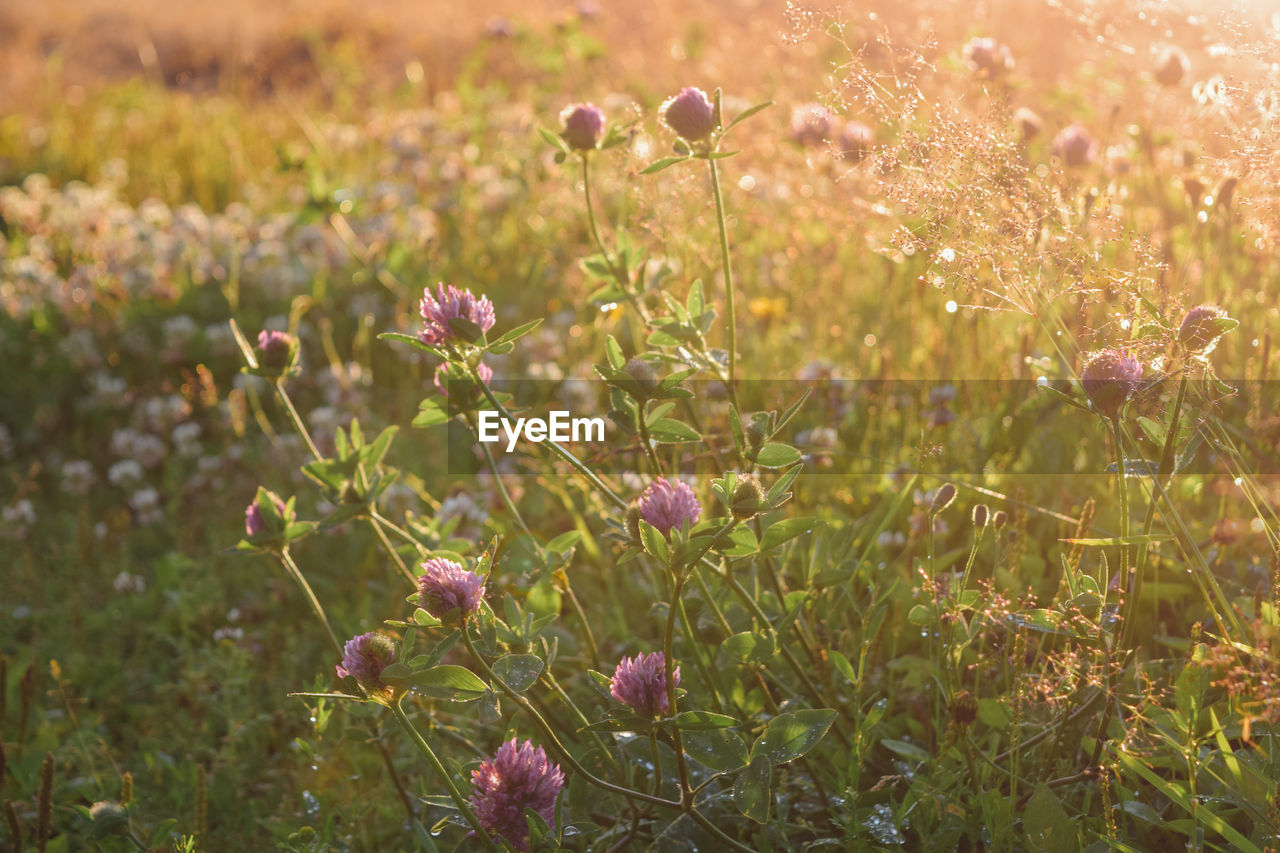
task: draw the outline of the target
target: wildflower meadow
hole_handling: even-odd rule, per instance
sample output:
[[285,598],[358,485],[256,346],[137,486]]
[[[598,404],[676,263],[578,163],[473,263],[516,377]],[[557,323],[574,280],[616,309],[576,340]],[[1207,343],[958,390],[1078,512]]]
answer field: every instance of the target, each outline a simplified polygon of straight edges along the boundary
[[1272,331],[1280,331],[1280,7],[1268,0],[924,0],[806,5],[768,0],[541,3],[179,4],[63,0],[0,10],[0,843],[15,851],[779,851],[1280,852],[1280,410]]

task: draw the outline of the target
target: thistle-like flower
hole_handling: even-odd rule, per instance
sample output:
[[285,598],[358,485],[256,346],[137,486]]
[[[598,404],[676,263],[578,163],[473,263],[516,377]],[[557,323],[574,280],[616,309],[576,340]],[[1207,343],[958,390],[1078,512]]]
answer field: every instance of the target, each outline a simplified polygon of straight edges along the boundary
[[563,129],[560,135],[573,150],[586,151],[597,149],[605,126],[605,117],[602,111],[590,102],[567,107],[561,115]]
[[701,514],[702,507],[691,487],[680,481],[670,482],[664,478],[658,478],[646,489],[639,499],[639,508],[640,518],[647,522],[669,539],[671,530],[681,528],[686,522],[690,525],[696,524]]
[[[632,658],[623,657],[617,666],[611,682],[610,692],[613,697],[642,716],[652,717],[666,714],[670,706],[666,686],[664,652],[659,651],[648,654],[640,654]],[[677,665],[673,671],[673,680],[678,686],[680,679],[680,669]]]
[[1114,417],[1138,387],[1144,374],[1142,364],[1134,354],[1126,350],[1107,348],[1091,354],[1087,357],[1081,375],[1083,388],[1097,410],[1108,417]]
[[1009,48],[992,38],[974,38],[967,43],[963,52],[964,58],[972,70],[979,75],[990,78],[996,78],[1013,69],[1015,63]]
[[531,741],[519,743],[514,738],[502,744],[492,758],[485,760],[472,774],[473,791],[470,797],[470,804],[483,829],[501,836],[520,851],[529,851],[529,834],[524,809],[532,809],[554,829],[555,801],[564,783],[564,775],[559,766],[549,761],[542,747],[535,747]]
[[450,322],[459,319],[478,327],[481,332],[487,332],[495,323],[494,307],[487,297],[473,295],[469,289],[461,290],[452,285],[446,287],[442,281],[434,294],[427,288],[420,303],[420,314],[426,322],[426,327],[418,336],[425,344],[434,345],[451,340],[460,339],[473,343],[479,336],[456,327]]
[[660,108],[665,123],[682,138],[689,142],[698,142],[710,135],[715,128],[714,108],[707,96],[700,88],[684,87],[679,94],[668,99]]
[[462,620],[478,610],[485,591],[484,581],[479,575],[467,570],[461,564],[442,558],[432,558],[420,564],[425,573],[418,578],[419,605],[434,617],[442,619],[452,614]]
[[1080,123],[1073,123],[1059,133],[1051,143],[1051,153],[1062,160],[1064,164],[1070,167],[1086,165],[1094,161],[1098,151],[1097,143],[1085,128]]
[[379,632],[371,632],[355,636],[346,642],[341,662],[334,668],[339,678],[353,677],[370,697],[385,704],[395,695],[395,689],[381,680],[381,674],[395,659],[394,641],[389,635]]

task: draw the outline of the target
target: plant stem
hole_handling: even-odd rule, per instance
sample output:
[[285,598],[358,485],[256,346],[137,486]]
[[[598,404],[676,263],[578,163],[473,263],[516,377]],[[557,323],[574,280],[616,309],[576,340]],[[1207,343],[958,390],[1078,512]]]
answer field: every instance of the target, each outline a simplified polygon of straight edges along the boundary
[[588,783],[596,787],[630,798],[669,808],[682,808],[681,803],[654,796],[610,783],[595,776],[585,769],[564,746],[548,723],[524,696],[515,691],[493,672],[488,663],[475,647],[468,631],[464,629],[461,633],[463,641],[470,654],[493,684],[497,685],[504,694],[531,718],[562,760]]
[[717,160],[708,158],[708,162],[717,217],[725,285],[728,341],[728,391],[730,399],[734,406],[738,406],[736,391],[736,369],[737,335],[735,303],[735,293],[733,284],[730,253],[725,211],[718,173]]
[[405,714],[398,700],[389,705],[398,722],[410,737],[419,751],[424,756],[443,782],[456,807],[488,849],[498,849],[488,832],[484,829],[467,801],[438,757]]
[[278,396],[296,430],[306,445],[313,458],[318,461],[323,458],[317,447],[310,436],[306,427],[285,389],[284,380],[282,376],[275,381],[274,386]]
[[343,647],[331,626],[319,601],[307,580],[291,556],[286,545],[278,552],[281,562],[300,587],[311,606],[314,612],[325,628],[333,645],[340,655],[343,651]]

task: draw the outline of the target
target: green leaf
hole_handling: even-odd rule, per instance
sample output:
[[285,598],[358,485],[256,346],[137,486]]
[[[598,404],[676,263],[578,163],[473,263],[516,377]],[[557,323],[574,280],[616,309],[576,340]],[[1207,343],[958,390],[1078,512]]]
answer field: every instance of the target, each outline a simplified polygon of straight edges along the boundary
[[641,170],[640,174],[645,175],[657,173],[677,163],[685,161],[689,157],[666,157],[658,160]]
[[757,465],[768,468],[779,468],[789,466],[801,460],[801,452],[793,447],[779,443],[766,443],[758,452],[755,459]]
[[836,711],[829,709],[809,709],[779,715],[770,722],[752,747],[751,753],[753,762],[757,757],[767,757],[772,764],[777,765],[792,761],[802,756],[820,742],[836,718]]
[[605,344],[606,348],[606,355],[609,362],[612,367],[618,370],[624,369],[627,361],[621,347],[612,335],[607,335]]
[[743,663],[753,663],[765,661],[775,654],[774,644],[768,635],[749,632],[742,632],[730,636],[721,643],[717,656],[724,655],[727,660]]
[[578,530],[571,530],[557,536],[546,545],[546,549],[551,552],[557,554],[565,554],[575,547],[577,543],[582,537],[582,531]]
[[886,748],[898,755],[912,761],[921,762],[927,761],[930,757],[928,752],[917,744],[907,741],[895,739],[884,739],[879,742]]
[[767,551],[782,544],[811,530],[819,524],[819,520],[814,517],[796,517],[782,520],[771,525],[766,529],[760,543],[760,551]]
[[657,559],[664,565],[668,565],[670,555],[668,542],[664,536],[645,520],[641,519],[639,525],[641,539],[645,549],[649,554]]
[[430,354],[442,359],[447,360],[446,355],[440,350],[425,343],[415,336],[402,333],[392,332],[383,332],[378,335],[378,339],[393,341],[407,344],[419,350]]
[[543,322],[541,317],[523,324],[509,331],[489,344],[490,350],[495,346],[507,344],[511,343],[527,334],[536,328]]
[[1077,841],[1075,825],[1052,790],[1041,781],[1028,803],[1023,818],[1023,826],[1031,849],[1048,853],[1072,853],[1080,849]]
[[413,621],[418,625],[424,627],[435,627],[440,625],[441,621],[423,608],[417,608],[413,614]]
[[728,125],[724,130],[727,131],[752,116],[773,105],[774,101],[770,100],[755,105],[738,114]]
[[746,745],[737,733],[727,728],[688,731],[682,738],[686,753],[705,767],[717,772],[730,772],[745,766],[748,761],[748,751]]
[[479,677],[465,667],[454,665],[440,665],[433,668],[414,673],[403,680],[404,686],[411,687],[429,696],[457,701],[470,701],[480,698],[490,688]]
[[698,710],[690,710],[678,714],[669,721],[682,731],[697,731],[726,728],[738,725],[738,721],[734,718],[726,715]]
[[421,402],[418,414],[411,423],[416,428],[427,428],[446,423],[451,419],[445,401],[437,398],[428,398]]
[[662,418],[649,426],[650,437],[657,441],[668,443],[680,443],[701,440],[702,436],[690,426],[678,420],[670,418]]
[[771,802],[772,764],[765,756],[754,757],[745,770],[740,774],[735,782],[733,792],[734,803],[741,813],[757,823],[765,823],[769,817]]
[[543,669],[543,661],[535,655],[527,654],[509,654],[495,661],[492,667],[494,674],[515,692],[522,693],[536,683]]

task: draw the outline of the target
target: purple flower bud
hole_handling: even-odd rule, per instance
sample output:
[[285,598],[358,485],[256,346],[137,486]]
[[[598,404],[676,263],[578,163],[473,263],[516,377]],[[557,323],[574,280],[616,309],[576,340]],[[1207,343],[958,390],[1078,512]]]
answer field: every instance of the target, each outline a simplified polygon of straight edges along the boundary
[[670,482],[664,478],[659,478],[648,487],[639,499],[640,517],[664,535],[669,538],[671,530],[680,528],[687,522],[690,526],[698,521],[702,508],[691,487],[680,481]]
[[1090,354],[1086,359],[1081,375],[1083,388],[1098,411],[1109,417],[1114,417],[1139,385],[1143,375],[1142,363],[1130,351],[1108,348]]
[[1039,115],[1027,107],[1019,107],[1013,115],[1013,122],[1020,132],[1024,140],[1029,140],[1039,135],[1043,128],[1043,122]]
[[714,109],[706,94],[700,88],[684,87],[679,94],[668,99],[661,107],[661,113],[667,125],[681,137],[690,142],[701,141],[711,134],[715,128]]
[[974,38],[967,43],[963,52],[964,58],[972,70],[980,76],[996,78],[1013,69],[1015,63],[1007,45],[1001,44],[992,38]]
[[1051,144],[1051,153],[1062,160],[1069,167],[1086,165],[1094,161],[1097,155],[1098,148],[1097,144],[1085,128],[1080,123],[1073,123],[1058,134]]
[[346,642],[341,663],[334,668],[339,678],[353,677],[371,698],[385,703],[394,693],[394,689],[380,680],[383,670],[395,660],[394,640],[386,634],[379,632],[369,632],[354,637]]
[[[613,697],[642,716],[649,717],[664,715],[669,709],[665,672],[665,657],[663,652],[658,651],[650,654],[640,654],[633,658],[623,658],[617,666],[611,682],[610,692]],[[680,679],[680,669],[677,665],[673,671],[673,680],[678,686]]]
[[[433,377],[433,384],[443,397],[449,397],[448,387],[450,380],[449,365],[441,364],[437,368]],[[477,365],[476,371],[482,382],[488,385],[493,375],[492,369],[482,362]]]
[[488,832],[498,834],[520,851],[529,851],[528,826],[524,813],[526,808],[532,809],[554,829],[555,803],[564,782],[564,775],[559,766],[549,761],[542,747],[535,747],[530,740],[518,744],[515,738],[501,745],[493,757],[484,761],[472,774],[472,791],[470,804],[483,828]]
[[842,156],[858,162],[870,153],[875,143],[875,133],[868,125],[858,121],[850,121],[845,124],[840,133],[837,143]]
[[282,370],[290,366],[297,348],[297,340],[293,336],[281,331],[271,330],[263,330],[258,334],[257,347],[261,355],[259,362],[262,367],[277,370]]
[[478,609],[485,591],[484,580],[458,563],[442,558],[433,558],[421,564],[424,574],[418,578],[419,600],[420,606],[434,617],[443,619],[453,613],[463,620]]
[[418,336],[425,343],[432,345],[460,338],[472,343],[472,339],[456,331],[449,321],[462,318],[480,328],[481,332],[487,332],[495,323],[494,307],[487,297],[473,295],[470,290],[460,290],[451,284],[447,287],[441,281],[434,295],[427,287],[420,303],[420,314],[426,322],[426,327]]
[[561,135],[570,148],[580,151],[586,151],[596,149],[602,136],[605,123],[605,117],[602,111],[590,102],[571,106],[561,113],[563,129]]
[[821,104],[811,103],[800,106],[793,110],[791,118],[790,134],[793,140],[804,146],[820,146],[833,136],[835,125],[835,117]]
[[[1179,342],[1187,351],[1200,355],[1206,355],[1213,351],[1220,337],[1227,329],[1223,327],[1231,324],[1225,311],[1216,306],[1207,304],[1195,307],[1188,312],[1180,325],[1178,336]],[[1218,321],[1229,320],[1226,324]]]
[[[259,504],[259,499],[255,498],[245,509],[245,528],[247,535],[252,537],[261,535],[267,532],[266,522]],[[275,508],[277,514],[281,516],[287,526],[296,519],[296,513],[288,510],[286,501],[274,493],[266,492]]]

